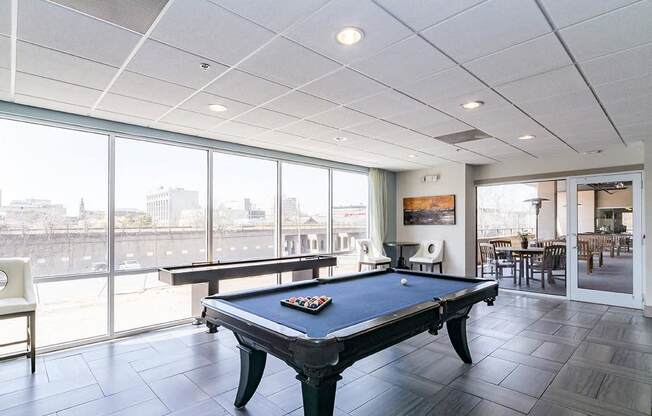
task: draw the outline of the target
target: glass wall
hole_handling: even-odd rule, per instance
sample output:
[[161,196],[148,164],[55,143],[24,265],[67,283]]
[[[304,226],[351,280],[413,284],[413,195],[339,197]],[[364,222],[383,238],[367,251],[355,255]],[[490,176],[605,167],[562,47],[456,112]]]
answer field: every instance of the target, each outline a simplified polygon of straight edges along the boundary
[[[11,120],[0,120],[0,257],[30,257],[38,300],[37,342],[40,347],[83,340],[192,317],[194,302],[204,285],[170,287],[158,281],[157,267],[207,261],[225,261],[335,252],[341,265],[331,271],[323,269],[322,274],[354,270],[355,240],[367,236],[367,174],[270,159],[222,153],[206,147],[142,139]],[[222,282],[221,292],[279,283],[283,278],[275,275]],[[24,322],[0,321],[0,344],[14,339]],[[292,280],[305,278],[294,272],[287,277]]]
[[[36,339],[39,346],[52,344],[107,334],[108,231],[107,226],[108,186],[108,136],[104,135],[0,119],[0,257],[31,257],[32,275],[39,278],[35,288],[39,303],[37,314],[39,333]],[[16,333],[9,329],[16,323],[0,320],[0,344]],[[48,280],[53,275],[79,275],[87,278],[73,281]]]
[[338,265],[333,270],[334,274],[357,271],[356,240],[367,238],[368,220],[368,175],[341,171],[332,171],[332,252],[338,255]]
[[327,169],[318,168],[302,165],[282,163],[282,204],[281,226],[282,256],[289,256],[322,253],[329,251],[328,240],[329,180]]

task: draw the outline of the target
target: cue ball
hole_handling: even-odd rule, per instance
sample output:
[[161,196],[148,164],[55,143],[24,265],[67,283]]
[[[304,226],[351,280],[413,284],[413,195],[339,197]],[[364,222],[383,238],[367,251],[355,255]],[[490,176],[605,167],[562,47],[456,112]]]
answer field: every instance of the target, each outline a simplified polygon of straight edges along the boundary
[[408,282],[406,278],[402,278],[400,282],[403,285],[407,285]]

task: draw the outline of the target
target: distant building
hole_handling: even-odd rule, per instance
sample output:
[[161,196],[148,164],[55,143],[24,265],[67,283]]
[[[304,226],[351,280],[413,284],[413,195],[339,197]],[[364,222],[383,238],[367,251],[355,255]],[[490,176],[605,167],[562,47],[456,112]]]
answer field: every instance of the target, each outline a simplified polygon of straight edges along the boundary
[[200,208],[199,203],[199,191],[188,190],[181,188],[167,188],[161,187],[146,194],[146,210],[154,225],[161,226],[178,226],[184,210],[195,210]]
[[66,208],[61,204],[53,204],[51,200],[45,199],[39,199],[27,198],[29,199],[11,201],[8,206],[0,206],[0,215],[4,218],[3,221],[7,226],[21,226],[25,225],[29,227],[47,225],[54,225],[64,223],[66,218]]
[[293,197],[287,197],[282,199],[282,211],[284,219],[296,220],[298,216],[299,212],[297,199]]

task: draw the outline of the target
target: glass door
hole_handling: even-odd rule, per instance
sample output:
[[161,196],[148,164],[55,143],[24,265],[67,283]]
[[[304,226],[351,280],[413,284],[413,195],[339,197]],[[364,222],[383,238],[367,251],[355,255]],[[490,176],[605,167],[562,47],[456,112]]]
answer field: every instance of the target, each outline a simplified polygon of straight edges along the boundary
[[569,201],[568,205],[569,229],[569,286],[571,299],[634,308],[642,308],[642,220],[641,200],[642,182],[640,173],[595,176],[571,178],[569,182]]

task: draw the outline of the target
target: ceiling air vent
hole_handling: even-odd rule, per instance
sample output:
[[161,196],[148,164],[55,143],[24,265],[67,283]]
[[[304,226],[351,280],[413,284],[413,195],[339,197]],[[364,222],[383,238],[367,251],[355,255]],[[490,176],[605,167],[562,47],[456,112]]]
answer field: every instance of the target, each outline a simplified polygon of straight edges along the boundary
[[434,138],[436,139],[452,145],[477,140],[491,138],[491,136],[486,133],[476,129],[471,130],[463,131],[437,137]]

